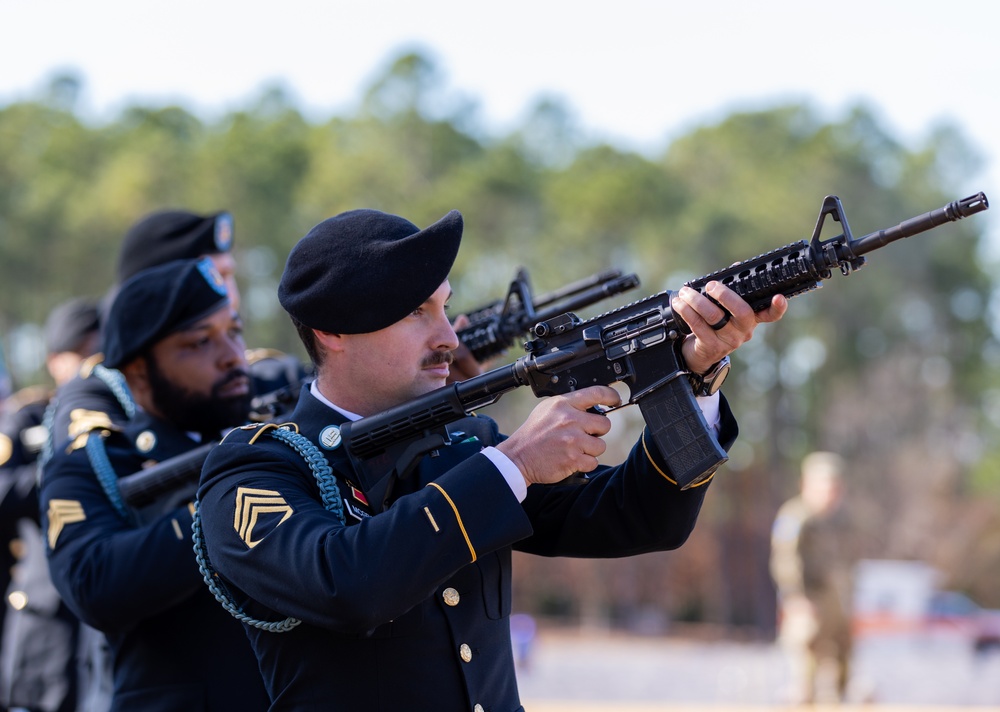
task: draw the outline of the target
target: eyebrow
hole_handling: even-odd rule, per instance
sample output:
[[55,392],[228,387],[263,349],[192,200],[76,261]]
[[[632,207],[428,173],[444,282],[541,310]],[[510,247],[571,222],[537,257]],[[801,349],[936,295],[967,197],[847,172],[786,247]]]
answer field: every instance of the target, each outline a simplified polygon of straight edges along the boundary
[[[452,289],[448,294],[444,301],[447,304],[451,299],[455,295]],[[433,295],[429,296],[421,306],[431,303]]]
[[194,335],[201,332],[208,332],[212,331],[212,325],[202,322],[197,322],[189,327],[173,332],[174,335],[183,335],[187,334]]
[[[175,334],[192,334],[200,332],[211,332],[217,329],[211,320],[214,316],[214,313],[205,317],[186,328],[173,332]],[[221,328],[228,328],[233,324],[242,326],[243,322],[238,312],[231,311],[229,315],[232,323]]]

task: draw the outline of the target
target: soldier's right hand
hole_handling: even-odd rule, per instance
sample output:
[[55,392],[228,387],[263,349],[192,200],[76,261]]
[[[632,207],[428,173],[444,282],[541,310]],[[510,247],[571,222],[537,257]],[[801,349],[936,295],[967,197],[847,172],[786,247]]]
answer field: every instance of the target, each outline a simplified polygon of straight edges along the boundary
[[598,466],[598,458],[606,451],[606,444],[602,438],[612,427],[607,416],[587,410],[596,406],[616,407],[621,401],[619,393],[609,386],[593,386],[560,396],[547,397],[537,405],[522,426],[497,446],[519,469],[527,484],[560,482],[577,472],[590,472]]

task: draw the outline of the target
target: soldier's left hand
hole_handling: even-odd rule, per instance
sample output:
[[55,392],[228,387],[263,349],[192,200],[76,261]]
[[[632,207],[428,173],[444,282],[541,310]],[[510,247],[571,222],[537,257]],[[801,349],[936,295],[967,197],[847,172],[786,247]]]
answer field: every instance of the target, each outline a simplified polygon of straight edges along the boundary
[[769,307],[759,312],[754,312],[750,305],[735,292],[720,282],[711,280],[704,289],[712,299],[687,286],[681,288],[670,303],[673,310],[692,330],[682,347],[682,354],[689,369],[694,373],[703,373],[709,370],[713,365],[751,339],[757,326],[762,323],[776,322],[786,313],[788,302],[783,295],[775,295]]
[[[454,359],[451,364],[449,376],[447,380],[448,384],[466,380],[484,372],[484,367],[473,356],[469,348],[460,342],[458,348],[452,352]],[[457,316],[453,326],[456,333],[471,324],[468,318],[465,314]]]

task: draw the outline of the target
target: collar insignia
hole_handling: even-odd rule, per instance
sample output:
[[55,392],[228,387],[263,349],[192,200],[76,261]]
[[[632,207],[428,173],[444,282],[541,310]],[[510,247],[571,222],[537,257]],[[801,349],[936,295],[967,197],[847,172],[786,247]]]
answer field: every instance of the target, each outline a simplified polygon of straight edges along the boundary
[[322,430],[319,436],[319,442],[321,446],[328,450],[334,450],[341,444],[342,440],[340,429],[337,425],[329,425]]

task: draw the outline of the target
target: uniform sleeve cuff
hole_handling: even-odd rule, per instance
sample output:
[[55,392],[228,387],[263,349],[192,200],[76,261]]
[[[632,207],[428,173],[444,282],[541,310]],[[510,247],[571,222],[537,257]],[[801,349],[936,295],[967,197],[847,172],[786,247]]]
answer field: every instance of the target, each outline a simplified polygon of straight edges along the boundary
[[504,454],[494,447],[486,447],[481,451],[493,464],[504,478],[513,493],[519,502],[523,502],[527,494],[527,485],[522,474],[515,464]]
[[703,413],[707,426],[711,427],[717,438],[719,431],[721,419],[720,408],[720,403],[721,397],[719,391],[710,396],[697,397],[696,400]]

